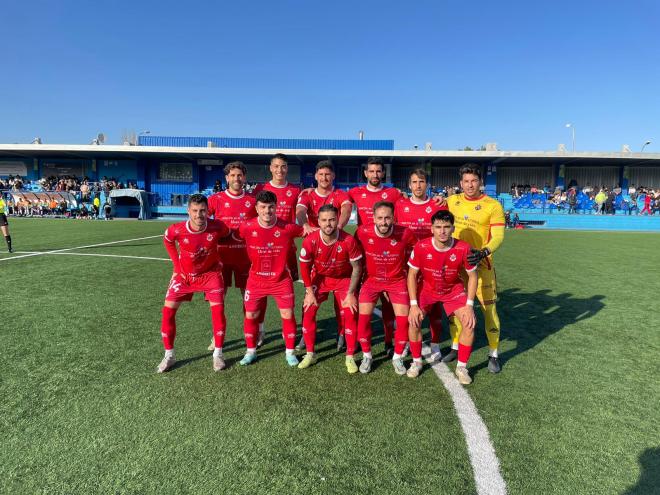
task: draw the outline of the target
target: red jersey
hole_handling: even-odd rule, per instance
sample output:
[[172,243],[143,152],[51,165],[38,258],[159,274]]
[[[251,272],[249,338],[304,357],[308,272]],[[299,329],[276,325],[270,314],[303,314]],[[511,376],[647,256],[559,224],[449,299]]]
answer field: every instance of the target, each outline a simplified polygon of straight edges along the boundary
[[277,217],[289,222],[295,223],[296,219],[295,211],[298,197],[301,191],[299,187],[287,183],[281,186],[273,184],[271,180],[264,184],[258,184],[254,190],[254,195],[263,190],[274,192],[277,198],[276,213]]
[[472,271],[478,268],[469,263],[467,259],[471,248],[467,242],[452,238],[452,244],[450,248],[438,249],[432,237],[420,241],[415,245],[408,262],[409,266],[420,271],[423,281],[423,290],[432,292],[437,295],[441,296],[449,294],[459,286],[463,289],[463,281],[460,275],[461,269]]
[[361,225],[356,232],[356,238],[360,243],[365,254],[366,266],[366,275],[368,279],[373,279],[380,282],[393,282],[406,278],[405,267],[408,256],[416,241],[414,234],[409,229],[395,224],[389,236],[384,237],[377,233],[374,225]]
[[350,204],[349,194],[340,189],[333,188],[331,192],[324,196],[318,193],[316,189],[303,191],[300,195],[298,199],[297,205],[305,208],[309,225],[313,227],[319,227],[318,220],[318,212],[321,207],[327,204],[331,204],[341,211],[341,207],[345,204]]
[[240,226],[239,231],[241,236],[245,241],[248,255],[251,262],[249,277],[264,282],[277,282],[291,276],[287,264],[287,255],[294,246],[295,238],[303,236],[303,228],[295,224],[279,219],[271,226],[265,227],[261,225],[257,219],[253,219]]
[[208,198],[208,214],[216,219],[223,221],[234,231],[231,237],[220,243],[220,252],[223,259],[226,262],[231,264],[234,260],[238,261],[247,259],[247,253],[245,249],[245,242],[237,233],[239,226],[243,224],[250,219],[256,217],[256,202],[255,197],[247,193],[243,193],[237,196],[226,190],[213,195]]
[[402,196],[399,190],[395,188],[380,188],[376,190],[367,185],[352,188],[349,192],[349,198],[357,206],[358,220],[358,225],[373,225],[373,208],[376,203],[380,201],[387,201],[395,204]]
[[[190,226],[189,221],[180,222],[169,226],[165,232],[164,244],[173,262],[175,272],[193,276],[197,276],[203,273],[220,269],[222,265],[218,247],[219,241],[230,233],[230,229],[224,222],[217,220],[208,220],[205,230],[193,231]],[[176,242],[180,246],[177,252]]]
[[315,274],[335,278],[346,278],[351,276],[352,272],[351,261],[355,261],[362,258],[362,252],[357,242],[354,237],[342,230],[338,230],[337,235],[337,240],[331,244],[326,244],[322,237],[320,229],[308,235],[303,241],[300,253],[300,258],[301,263],[311,263]]
[[446,206],[439,206],[429,198],[422,202],[415,202],[410,198],[401,198],[395,205],[395,223],[408,228],[413,232],[418,240],[424,239],[432,236],[431,227],[431,217],[438,211],[443,210],[447,210]]

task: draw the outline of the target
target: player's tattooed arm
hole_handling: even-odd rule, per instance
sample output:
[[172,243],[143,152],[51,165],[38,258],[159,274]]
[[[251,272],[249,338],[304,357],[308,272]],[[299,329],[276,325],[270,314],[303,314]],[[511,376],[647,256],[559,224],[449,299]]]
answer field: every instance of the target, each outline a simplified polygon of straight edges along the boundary
[[474,329],[476,322],[476,317],[474,313],[473,304],[477,289],[478,283],[478,277],[477,270],[468,271],[467,293],[468,305],[462,308],[460,312],[457,312],[457,315],[461,321],[462,326],[470,330]]
[[362,275],[362,267],[361,260],[359,259],[357,260],[351,261],[352,272],[348,290],[346,298],[342,302],[342,307],[349,307],[353,313],[357,312],[358,308],[358,303],[357,298],[355,294]]
[[417,275],[419,270],[409,265],[407,284],[409,296],[411,302],[408,319],[410,325],[414,328],[419,328],[424,317],[424,315],[417,303]]

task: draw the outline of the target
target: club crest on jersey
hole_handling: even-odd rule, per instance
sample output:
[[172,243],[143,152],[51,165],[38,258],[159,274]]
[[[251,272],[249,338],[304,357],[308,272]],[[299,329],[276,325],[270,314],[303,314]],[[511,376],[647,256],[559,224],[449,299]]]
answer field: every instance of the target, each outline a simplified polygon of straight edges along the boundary
[[427,206],[427,208],[425,210],[426,213],[430,213],[432,212],[432,208],[429,206]]
[[341,253],[342,251],[342,250],[341,246],[338,246],[337,249],[337,253]]
[[291,197],[292,195],[292,194],[291,190],[287,190],[286,195],[287,197]]
[[481,208],[481,204],[480,206],[479,204],[475,206],[475,210],[480,210]]
[[213,236],[212,234],[208,234],[207,237],[207,241],[209,241],[209,242],[213,240]]
[[464,220],[468,220],[469,219],[469,215],[465,214],[467,215],[464,215]]
[[456,201],[455,204],[457,206],[461,205],[460,204],[460,201]]
[[397,244],[397,241],[394,239],[391,240],[391,245],[394,246]]
[[387,199],[388,195],[386,192],[383,192],[381,196],[383,199]]
[[452,253],[449,258],[452,262],[456,261],[456,255]]
[[275,231],[274,233],[274,237],[279,238],[281,234],[281,232],[279,231]]

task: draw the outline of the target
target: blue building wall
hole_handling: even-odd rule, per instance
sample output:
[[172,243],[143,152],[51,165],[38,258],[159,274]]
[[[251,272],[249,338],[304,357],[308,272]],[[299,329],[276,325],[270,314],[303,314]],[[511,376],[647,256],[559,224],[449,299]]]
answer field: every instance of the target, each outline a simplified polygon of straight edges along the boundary
[[208,147],[208,142],[212,142],[215,147],[224,148],[284,149],[309,149],[332,150],[394,150],[394,140],[343,140],[321,139],[283,139],[249,138],[207,137],[191,137],[157,136],[144,135],[138,137],[138,146],[178,147]]
[[101,179],[102,177],[113,178],[125,184],[129,181],[138,181],[138,187],[140,187],[140,178],[138,172],[137,160],[97,160],[97,170],[95,179]]

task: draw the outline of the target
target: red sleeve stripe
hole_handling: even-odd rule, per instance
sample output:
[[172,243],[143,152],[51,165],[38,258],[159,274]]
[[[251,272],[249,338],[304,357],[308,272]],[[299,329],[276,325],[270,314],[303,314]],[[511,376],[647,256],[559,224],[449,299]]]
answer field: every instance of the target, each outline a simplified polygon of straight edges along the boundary
[[492,227],[497,226],[505,226],[505,224],[503,223],[494,223],[489,225]]

